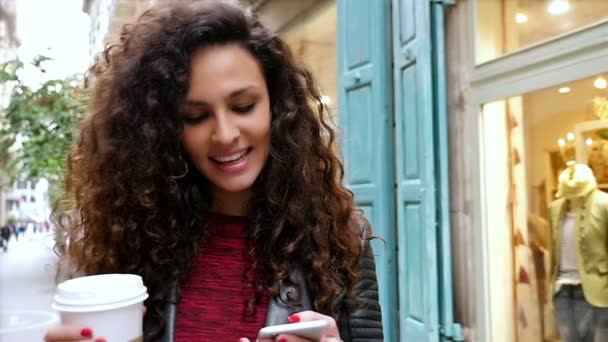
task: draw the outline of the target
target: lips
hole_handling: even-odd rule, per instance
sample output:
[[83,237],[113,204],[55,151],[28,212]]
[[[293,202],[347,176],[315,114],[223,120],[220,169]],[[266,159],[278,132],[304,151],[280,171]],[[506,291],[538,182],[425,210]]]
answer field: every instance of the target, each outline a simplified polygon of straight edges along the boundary
[[250,148],[219,156],[210,157],[209,159],[219,164],[228,164],[237,163],[242,160],[251,152],[252,148],[250,146]]

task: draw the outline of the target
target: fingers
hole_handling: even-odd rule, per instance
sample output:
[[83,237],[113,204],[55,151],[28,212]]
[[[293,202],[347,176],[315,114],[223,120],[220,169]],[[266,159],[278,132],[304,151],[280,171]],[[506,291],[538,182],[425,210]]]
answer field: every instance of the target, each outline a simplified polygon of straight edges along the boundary
[[45,336],[44,341],[46,342],[69,341],[85,341],[93,338],[93,332],[90,328],[84,327],[72,326],[64,325],[58,325],[53,327],[49,330]]
[[307,310],[293,314],[288,317],[288,321],[291,323],[304,322],[318,320],[326,320],[329,324],[328,333],[335,331],[337,334],[338,328],[337,330],[337,325],[335,321],[332,317],[324,315],[314,311]]
[[310,340],[294,335],[287,334],[283,334],[276,337],[275,341],[282,342],[310,342]]
[[288,321],[291,323],[303,322],[310,321],[319,320],[323,320],[327,321],[331,324],[332,323],[336,324],[335,323],[334,319],[332,317],[324,315],[314,311],[306,310],[308,311],[304,311],[293,314],[288,317]]
[[[328,322],[329,326],[325,332],[321,341],[326,342],[340,341],[340,336],[339,331],[337,325],[335,321],[332,317],[318,313],[318,312],[308,310],[293,314],[288,317],[288,321],[291,323],[303,322],[319,320],[323,320]],[[292,335],[284,335],[288,336],[287,340],[281,342],[301,341],[308,341],[299,337],[299,340],[294,340],[290,339]],[[275,341],[279,341],[278,339]]]

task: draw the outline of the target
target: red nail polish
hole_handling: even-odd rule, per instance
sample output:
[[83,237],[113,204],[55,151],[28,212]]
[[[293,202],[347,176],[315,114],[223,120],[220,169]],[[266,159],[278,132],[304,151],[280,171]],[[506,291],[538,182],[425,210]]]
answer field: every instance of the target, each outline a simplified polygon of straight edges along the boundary
[[93,334],[91,329],[87,328],[83,328],[81,331],[81,336],[84,337],[92,337]]
[[301,318],[296,314],[288,316],[288,322],[291,323],[295,323],[300,322]]
[[104,338],[98,338],[93,341],[95,342],[106,342],[106,339]]
[[282,337],[283,338],[281,338],[276,342],[288,342],[286,338]]

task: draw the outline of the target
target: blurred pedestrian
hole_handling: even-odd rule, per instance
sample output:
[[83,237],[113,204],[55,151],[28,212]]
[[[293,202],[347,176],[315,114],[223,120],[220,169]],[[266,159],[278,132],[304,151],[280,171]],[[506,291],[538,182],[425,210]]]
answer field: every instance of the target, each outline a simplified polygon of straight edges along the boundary
[[11,223],[9,224],[12,230],[13,234],[15,237],[15,241],[18,242],[19,236],[19,230],[16,224],[15,223]]
[[10,240],[11,232],[10,228],[7,225],[0,227],[0,235],[2,243],[2,245],[1,245],[5,253],[7,251],[9,240]]

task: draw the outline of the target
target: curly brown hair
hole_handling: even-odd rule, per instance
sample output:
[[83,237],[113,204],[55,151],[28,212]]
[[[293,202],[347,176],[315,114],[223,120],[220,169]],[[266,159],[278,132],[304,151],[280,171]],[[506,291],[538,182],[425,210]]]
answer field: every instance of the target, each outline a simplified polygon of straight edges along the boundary
[[[302,269],[314,298],[314,310],[337,317],[340,309],[332,306],[332,300],[345,290],[350,303],[354,303],[352,291],[357,277],[357,265],[360,252],[360,234],[355,221],[352,193],[342,185],[343,167],[334,150],[335,134],[311,74],[295,60],[286,44],[262,25],[255,16],[240,6],[220,1],[181,1],[156,7],[144,12],[133,25],[124,26],[118,43],[109,46],[91,70],[95,80],[89,115],[83,120],[78,142],[69,153],[64,200],[54,211],[56,223],[68,232],[70,242],[64,257],[69,259],[75,270],[88,275],[113,272],[141,274],[151,295],[147,302],[148,314],[163,322],[161,307],[167,297],[167,285],[177,277],[182,283],[189,272],[200,241],[206,234],[205,219],[211,204],[206,180],[190,162],[181,144],[182,124],[178,116],[179,108],[188,90],[191,54],[196,48],[220,44],[239,44],[258,61],[266,80],[271,106],[271,144],[269,158],[255,183],[249,210],[250,227],[248,245],[255,261],[248,271],[259,275],[250,279],[256,294],[247,304],[251,309],[265,292],[277,295],[276,284],[289,283],[289,270],[296,265]],[[78,220],[61,219],[70,215]]]

